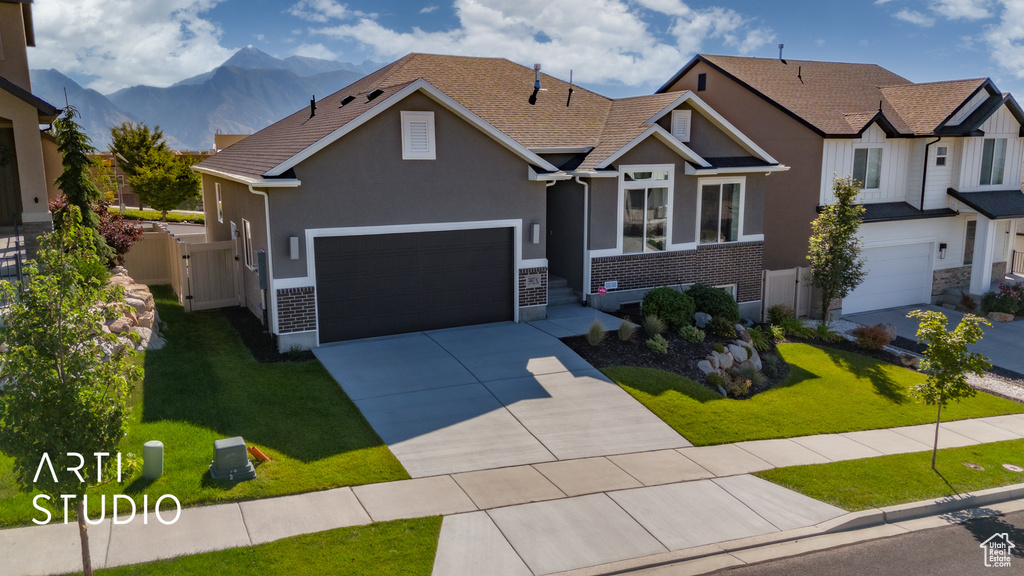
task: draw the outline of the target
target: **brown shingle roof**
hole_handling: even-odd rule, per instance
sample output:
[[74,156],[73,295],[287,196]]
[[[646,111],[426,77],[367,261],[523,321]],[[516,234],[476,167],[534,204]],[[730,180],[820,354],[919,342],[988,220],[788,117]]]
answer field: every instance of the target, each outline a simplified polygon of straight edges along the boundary
[[881,87],[881,91],[886,101],[894,108],[913,134],[920,135],[930,135],[987,81],[985,78],[890,86]]
[[601,162],[625,146],[649,128],[648,120],[680,97],[680,92],[670,93],[619,99],[613,101],[603,129],[597,144],[578,168],[581,171],[593,170]]
[[[414,81],[422,78],[501,131],[527,148],[557,148],[592,147],[598,144],[612,100],[575,85],[571,106],[565,107],[569,84],[542,73],[542,91],[535,106],[528,103],[534,82],[534,71],[504,59],[411,54],[317,102],[317,115],[310,119],[307,107],[224,150],[202,163],[199,167],[256,179],[382,102]],[[384,91],[383,95],[367,103],[366,95],[377,88]],[[349,94],[356,97],[349,105],[339,108],[340,100]]]

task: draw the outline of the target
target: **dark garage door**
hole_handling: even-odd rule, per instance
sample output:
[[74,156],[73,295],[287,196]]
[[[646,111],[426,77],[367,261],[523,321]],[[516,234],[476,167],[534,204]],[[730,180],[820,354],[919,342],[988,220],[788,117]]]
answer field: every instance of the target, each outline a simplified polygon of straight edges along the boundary
[[513,320],[513,228],[487,229],[319,238],[314,239],[319,333],[320,343],[508,320]]

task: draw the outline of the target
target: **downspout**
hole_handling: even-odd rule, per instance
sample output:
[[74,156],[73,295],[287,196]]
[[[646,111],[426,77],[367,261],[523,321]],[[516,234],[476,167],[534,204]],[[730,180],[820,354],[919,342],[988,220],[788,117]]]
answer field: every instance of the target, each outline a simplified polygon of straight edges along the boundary
[[274,278],[273,273],[273,263],[271,235],[269,211],[269,196],[267,192],[255,190],[252,184],[248,184],[248,188],[251,193],[262,196],[264,200],[265,221],[267,238],[266,246],[267,258],[267,292],[269,293],[268,318],[268,327],[272,335],[276,335],[276,295],[273,289]]
[[584,218],[583,227],[583,264],[584,268],[583,273],[582,300],[585,306],[587,303],[587,297],[590,291],[591,266],[589,257],[588,240],[589,208],[589,184],[581,180],[580,176],[576,176],[575,181],[583,187],[584,193],[584,210],[583,214]]
[[923,206],[925,197],[926,181],[929,163],[928,160],[928,153],[930,146],[940,141],[943,137],[939,136],[934,141],[926,143],[924,154],[925,155],[922,179],[921,192],[920,205],[919,209],[922,211],[924,210]]

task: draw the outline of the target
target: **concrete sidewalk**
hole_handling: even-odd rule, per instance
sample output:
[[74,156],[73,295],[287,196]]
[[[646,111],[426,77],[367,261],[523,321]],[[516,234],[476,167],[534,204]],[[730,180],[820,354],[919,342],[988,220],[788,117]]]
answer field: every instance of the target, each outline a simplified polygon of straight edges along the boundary
[[[931,424],[896,428],[576,459],[421,478],[237,503],[184,509],[177,524],[165,526],[151,518],[144,526],[138,518],[129,525],[112,526],[109,520],[90,529],[95,568],[104,568],[261,543],[301,534],[394,519],[445,515],[434,570],[436,575],[489,574],[541,575],[664,553],[699,549],[744,537],[761,537],[816,525],[845,512],[754,477],[748,473],[777,467],[828,462],[930,450]],[[76,525],[55,525],[0,530],[0,551],[5,575],[55,574],[81,569]],[[1024,414],[943,423],[939,447],[962,446],[1024,437]]]

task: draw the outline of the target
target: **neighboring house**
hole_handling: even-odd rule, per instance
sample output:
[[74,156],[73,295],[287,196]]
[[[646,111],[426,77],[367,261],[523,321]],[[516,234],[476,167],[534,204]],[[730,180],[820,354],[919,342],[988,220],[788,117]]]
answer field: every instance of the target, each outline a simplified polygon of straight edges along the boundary
[[[691,92],[612,100],[504,60],[411,54],[222,151],[195,167],[203,176],[208,242],[238,238],[246,305],[268,323],[282,350],[348,339],[488,322],[545,318],[549,277],[565,279],[581,301],[605,310],[639,299],[651,287],[702,282],[732,291],[748,318],[760,313],[765,182],[771,172],[787,170]],[[544,90],[534,91],[535,78]]]
[[805,265],[811,223],[819,207],[833,201],[831,189],[834,176],[852,176],[864,184],[859,200],[867,207],[862,231],[867,278],[843,303],[844,314],[936,301],[948,290],[959,286],[976,294],[988,291],[992,282],[1003,279],[1011,251],[1015,218],[1024,218],[1024,196],[1021,192],[1024,114],[1012,96],[1000,93],[990,79],[978,79],[915,84],[876,65],[698,55],[679,71],[658,93],[692,90],[792,170],[771,180],[765,212],[765,265],[768,272]]
[[53,139],[42,135],[40,126],[51,124],[60,111],[31,93],[26,47],[34,44],[30,1],[0,0],[0,227],[19,226],[24,235],[28,251],[33,254],[38,245],[37,236],[53,228],[47,200],[57,191],[52,184],[60,170],[60,158]]

